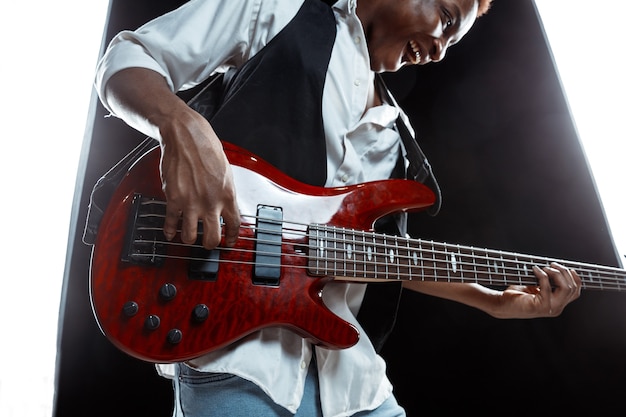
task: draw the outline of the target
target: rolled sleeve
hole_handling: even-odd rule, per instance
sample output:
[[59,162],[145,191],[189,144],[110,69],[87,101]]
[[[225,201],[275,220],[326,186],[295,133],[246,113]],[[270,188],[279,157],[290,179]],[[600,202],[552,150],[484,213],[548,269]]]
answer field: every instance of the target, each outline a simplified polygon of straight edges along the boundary
[[112,39],[96,69],[95,86],[104,106],[110,111],[105,91],[108,80],[116,73],[126,68],[139,67],[149,69],[163,75],[172,92],[190,88],[200,83],[214,72],[230,66],[238,66],[250,57],[251,34],[254,33],[261,0],[242,0],[237,2],[222,0],[192,0],[181,7],[151,21],[134,31],[122,31]]

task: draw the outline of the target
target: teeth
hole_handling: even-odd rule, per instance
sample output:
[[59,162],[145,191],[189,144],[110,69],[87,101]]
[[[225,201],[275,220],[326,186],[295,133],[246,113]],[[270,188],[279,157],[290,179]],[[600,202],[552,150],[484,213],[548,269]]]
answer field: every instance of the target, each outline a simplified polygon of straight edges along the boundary
[[415,54],[416,62],[417,63],[419,63],[421,59],[421,55],[418,47],[416,43],[412,40],[409,43],[413,53]]

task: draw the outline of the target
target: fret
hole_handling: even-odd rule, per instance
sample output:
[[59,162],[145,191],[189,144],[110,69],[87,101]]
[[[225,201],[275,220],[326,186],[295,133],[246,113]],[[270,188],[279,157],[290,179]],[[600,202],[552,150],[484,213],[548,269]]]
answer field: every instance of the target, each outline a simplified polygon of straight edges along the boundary
[[500,263],[500,267],[501,271],[500,275],[504,281],[505,286],[507,283],[507,274],[506,265],[503,257],[503,253],[499,251],[498,251]]
[[354,266],[355,272],[355,276],[362,276],[362,272],[364,267],[364,262],[365,262],[363,250],[362,243],[360,239],[361,232],[360,234],[355,233],[354,238],[354,248],[353,248],[355,267]]
[[329,274],[328,261],[328,232],[327,228],[323,228],[323,237],[321,243],[321,251],[323,258],[323,262],[325,274]]
[[461,250],[460,245],[456,244],[456,252],[458,256],[458,257],[455,261],[455,265],[457,261],[458,263],[453,270],[456,273],[458,270],[458,275],[460,279],[460,282],[465,282],[464,275],[464,271],[463,267],[464,263],[464,257]]
[[338,260],[337,253],[338,255],[337,242],[337,233],[336,228],[332,228],[331,232],[332,236],[331,238],[332,242],[333,252],[333,266],[332,270],[334,271],[333,275],[336,275],[338,271]]
[[404,239],[405,243],[405,248],[407,255],[407,279],[410,281],[414,280],[413,279],[413,269],[411,263],[413,259],[413,265],[415,265],[416,256],[415,254],[415,250],[412,250],[410,244],[410,240],[408,239]]
[[437,281],[436,266],[437,264],[435,254],[436,250],[433,242],[429,241],[429,247],[428,251],[430,256],[427,260],[426,258],[427,264],[427,276],[429,280]]
[[388,240],[394,239],[389,235],[389,239],[385,238],[384,243],[383,249],[385,253],[385,279],[390,279],[393,273],[392,270],[396,260],[396,254],[394,250]]
[[[387,247],[387,236],[382,234],[382,239],[375,246],[376,262],[377,270],[376,278],[380,278],[387,279],[389,276],[389,261]],[[380,269],[382,266],[382,274]]]
[[[533,270],[532,265],[536,264],[534,263],[532,259],[528,258],[530,260],[524,264],[524,271],[526,274],[526,276],[531,275],[533,274]],[[523,283],[523,280],[522,281]]]
[[400,278],[401,274],[401,263],[402,255],[399,250],[398,245],[398,238],[397,236],[393,236],[393,245],[394,247],[392,249],[393,253],[392,257],[392,261],[394,265],[395,273],[393,278],[396,279],[396,280]]
[[422,240],[419,240],[419,255],[420,253],[419,259],[421,275],[421,280],[424,281],[425,281],[425,274],[424,255],[422,245]]
[[476,259],[474,247],[471,247],[471,256],[473,269],[474,275],[474,279],[477,280],[479,275],[478,274],[478,268],[476,263]]
[[436,258],[439,266],[436,269],[436,273],[440,271],[443,275],[445,271],[445,276],[441,275],[441,280],[445,282],[449,282],[450,278],[449,269],[449,261],[447,257],[447,253],[445,245],[437,242],[436,247],[437,248],[434,252]]
[[486,252],[485,255],[486,264],[488,273],[488,279],[491,285],[493,283],[492,274],[493,266],[490,260],[489,253],[490,252]]
[[406,262],[407,256],[404,252],[403,254],[401,247],[398,242],[399,238],[398,236],[394,236],[394,240],[396,252],[397,260],[396,269],[397,271],[395,279],[403,279],[406,275],[405,270],[406,268],[404,264]]
[[432,273],[433,279],[436,283],[438,281],[437,268],[437,264],[436,251],[433,240],[432,242],[431,240],[431,245],[432,251],[431,249],[432,265]]
[[363,232],[355,232],[353,236],[353,248],[354,270],[354,276],[359,277],[357,276],[362,276],[362,271],[364,267],[364,259],[362,243],[360,237]]
[[434,279],[432,272],[430,272],[431,265],[433,264],[432,260],[432,250],[430,244],[430,242],[426,241],[422,241],[421,263],[422,265],[422,281],[430,281]]
[[341,271],[341,273],[337,272],[339,275],[344,276],[346,275],[346,268],[345,241],[345,229],[334,228],[333,231],[334,231],[335,239],[336,256],[338,263],[338,267],[337,269]]
[[478,259],[482,259],[483,261],[483,268],[484,276],[483,274],[484,279],[488,280],[488,281],[492,282],[493,278],[492,277],[492,270],[493,270],[489,255],[489,253],[481,250],[479,253],[479,255]]
[[603,283],[601,279],[597,280],[599,281],[599,286],[600,290],[601,290],[605,289],[603,287]]
[[355,262],[353,257],[355,256],[356,246],[356,235],[353,230],[351,234],[352,236],[352,243],[348,243],[348,247],[346,249],[346,254],[348,258],[352,263],[352,276],[356,276],[356,262]]
[[340,246],[342,247],[341,251],[342,257],[341,256],[343,267],[343,276],[347,276],[348,274],[347,255],[349,243],[345,243],[347,242],[346,235],[346,230],[342,228],[341,235],[342,237]]
[[[382,239],[376,247],[376,251],[379,256],[378,260],[379,259],[382,263],[383,273],[377,276],[381,278],[388,279],[390,275],[389,264],[390,266],[390,253],[388,249],[388,239],[387,235],[383,235]],[[382,266],[379,263],[378,266]]]
[[522,281],[521,278],[522,278],[520,270],[521,270],[520,265],[517,254],[515,256],[516,269],[518,285],[522,285]]
[[455,274],[456,274],[458,269],[456,253],[452,252],[450,254],[450,261],[452,269],[452,273]]
[[450,268],[452,264],[452,260],[448,253],[447,246],[448,245],[444,245],[443,249],[444,247],[443,255],[446,262],[445,263],[447,279],[448,282],[452,281],[451,280]]
[[391,264],[392,268],[394,272],[390,274],[388,278],[397,278],[399,275],[399,266],[400,254],[397,249],[397,236],[391,237],[392,241],[391,246],[389,249],[389,260]]
[[371,264],[372,258],[371,247],[368,245],[365,237],[365,233],[363,231],[362,236],[363,244],[364,266],[363,275],[364,277],[368,277],[368,273],[370,262]]
[[447,254],[446,246],[441,243],[436,243],[436,249],[434,253],[438,262],[437,272],[440,273],[437,278],[441,281],[445,282],[449,282],[450,273],[449,272],[449,260]]
[[[458,245],[459,252],[462,256],[461,265],[461,282],[472,282],[473,279],[475,279],[475,273],[473,278],[472,273],[473,264],[471,255],[471,251],[469,248],[465,248],[465,250]],[[468,261],[472,263],[469,265]]]
[[[607,280],[605,282],[605,286],[609,289],[614,289],[619,288],[619,285],[616,281],[615,283],[611,281]],[[601,289],[605,289],[603,286]]]
[[323,275],[327,275],[331,272],[328,269],[328,242],[327,238],[328,233],[325,227],[320,227],[319,232],[319,239],[318,241],[320,254],[318,259],[320,264],[320,271]]
[[[386,279],[389,273],[388,268],[389,264],[388,259],[388,254],[386,249],[387,235],[372,235],[373,243],[373,249],[375,268],[375,278],[381,278]],[[377,237],[379,238],[377,241]]]
[[367,243],[365,237],[365,232],[359,232],[359,240],[360,246],[357,252],[360,258],[360,276],[366,277],[367,275],[368,266],[369,262],[367,250]]

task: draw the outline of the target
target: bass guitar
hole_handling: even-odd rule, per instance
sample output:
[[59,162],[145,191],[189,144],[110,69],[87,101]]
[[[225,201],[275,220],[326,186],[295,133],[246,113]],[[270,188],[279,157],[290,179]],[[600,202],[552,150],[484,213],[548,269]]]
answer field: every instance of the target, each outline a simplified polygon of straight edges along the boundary
[[359,332],[355,326],[332,313],[322,302],[324,286],[332,280],[356,282],[384,282],[408,280],[478,283],[490,286],[537,285],[531,267],[556,261],[577,271],[582,278],[583,289],[626,290],[626,272],[622,269],[382,234],[373,231],[373,223],[382,216],[395,212],[424,210],[434,203],[434,195],[426,186],[410,180],[387,180],[334,188],[315,187],[298,182],[243,149],[224,142],[224,148],[233,170],[241,215],[240,237],[235,247],[206,250],[198,243],[190,245],[177,240],[166,241],[162,231],[166,206],[159,175],[160,150],[156,148],[143,155],[129,170],[117,188],[102,219],[92,253],[90,281],[90,297],[95,318],[105,336],[122,351],[143,361],[164,363],[188,360],[226,346],[258,330],[273,326],[283,326],[326,348],[348,348],[358,342]]

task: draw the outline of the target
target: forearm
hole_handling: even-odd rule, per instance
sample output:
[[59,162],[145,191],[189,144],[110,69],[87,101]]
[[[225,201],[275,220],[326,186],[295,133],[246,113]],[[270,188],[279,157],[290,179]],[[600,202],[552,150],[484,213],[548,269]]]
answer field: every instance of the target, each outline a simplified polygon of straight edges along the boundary
[[481,310],[494,317],[505,318],[500,311],[502,300],[502,291],[495,290],[476,284],[445,283],[439,282],[411,281],[404,282],[404,287],[411,290],[445,299],[462,303]]
[[555,317],[561,314],[566,305],[580,297],[581,283],[580,276],[575,272],[556,263],[540,268],[536,266],[532,270],[538,281],[537,286],[511,286],[501,292],[476,284],[468,284],[437,282],[421,282],[409,281],[405,282],[405,287],[415,291],[459,302],[479,309],[497,318],[522,318]]
[[162,131],[175,129],[177,123],[187,123],[197,118],[195,112],[187,106],[185,102],[171,91],[163,76],[151,70],[143,68],[130,68],[119,71],[111,77],[105,87],[107,102],[114,114],[121,118],[130,126],[145,134],[162,142],[166,136]]
[[113,75],[105,87],[107,102],[113,112],[130,126],[160,141],[162,150],[160,167],[162,184],[167,201],[166,214],[163,231],[167,239],[172,239],[178,232],[179,218],[183,218],[181,238],[186,243],[196,242],[199,221],[203,223],[202,243],[209,250],[218,245],[222,237],[220,217],[226,222],[225,241],[227,246],[232,246],[238,235],[239,217],[232,173],[221,143],[208,121],[173,93],[162,76],[151,70],[140,68],[128,68]]

